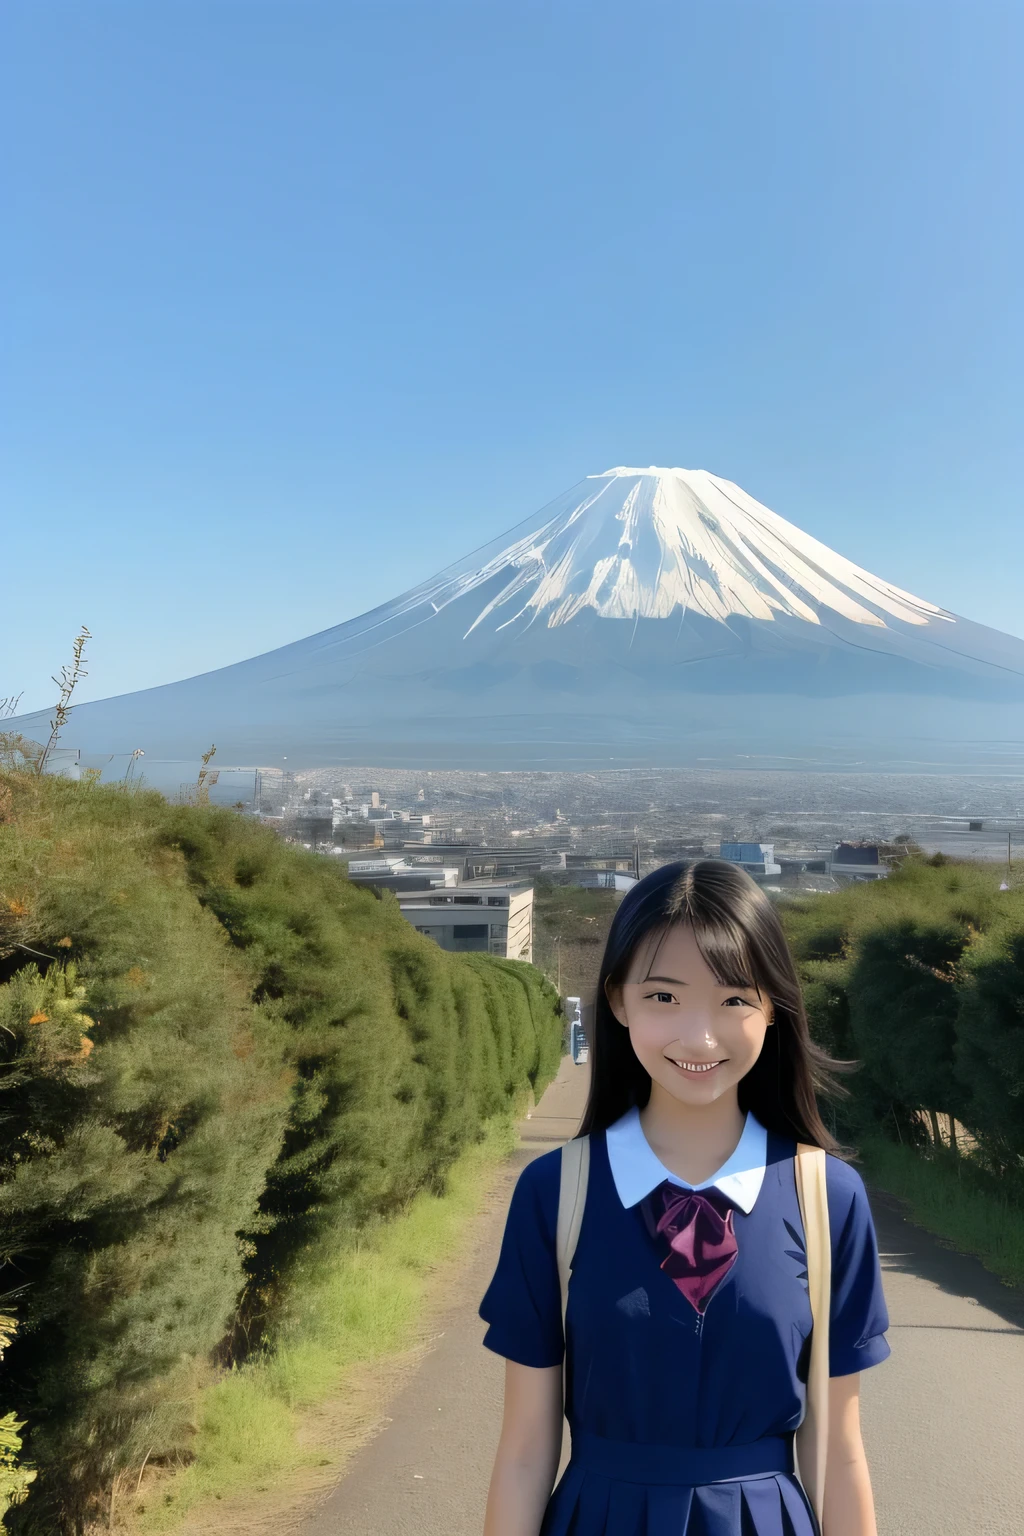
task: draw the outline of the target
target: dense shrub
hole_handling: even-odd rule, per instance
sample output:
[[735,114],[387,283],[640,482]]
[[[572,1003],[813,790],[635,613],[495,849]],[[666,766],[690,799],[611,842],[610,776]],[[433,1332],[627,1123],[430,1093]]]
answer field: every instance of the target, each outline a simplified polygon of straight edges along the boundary
[[0,1408],[25,1420],[26,1455],[39,1472],[27,1502],[7,1516],[10,1528],[34,1533],[77,1532],[118,1471],[187,1451],[196,1394],[212,1360],[237,1358],[285,1294],[292,1265],[322,1233],[355,1232],[369,1219],[399,1210],[421,1187],[442,1187],[448,1167],[489,1118],[545,1084],[557,1066],[561,1034],[554,993],[528,965],[445,954],[404,922],[394,899],[358,890],[326,859],[288,848],[272,833],[223,810],[169,806],[160,797],[13,773],[0,782],[0,1200],[0,1285],[20,1323],[4,1365]]
[[967,959],[957,1022],[957,1074],[969,1097],[964,1119],[990,1152],[997,1170],[1011,1170],[1024,1168],[1024,923],[1011,920],[997,925],[993,931],[979,937]]
[[1024,890],[999,891],[1000,871],[985,866],[913,859],[886,881],[852,886],[830,897],[782,904],[782,917],[800,969],[813,1032],[835,1055],[861,1061],[861,1070],[848,1080],[850,1098],[837,1106],[839,1124],[852,1138],[876,1128],[903,1142],[923,1139],[921,1112],[931,1121],[933,1139],[938,1140],[937,1114],[950,1115],[971,1129],[981,1160],[1024,1194]]
[[253,1007],[219,924],[193,900],[181,859],[153,838],[154,808],[140,801],[119,821],[109,796],[30,781],[15,784],[15,820],[0,829],[0,955],[9,979],[0,990],[0,1088],[0,1214],[6,1291],[14,1290],[22,1325],[5,1361],[5,1375],[29,1424],[27,1444],[42,1474],[21,1517],[34,1529],[57,1530],[66,1514],[76,1523],[84,1513],[83,1495],[108,1481],[120,1465],[140,1464],[148,1449],[181,1443],[188,1422],[190,1373],[218,1342],[231,1318],[243,1276],[238,1231],[249,1218],[284,1134],[290,1089],[264,1010]]
[[953,1071],[958,998],[956,970],[969,936],[961,924],[900,917],[893,926],[870,930],[861,935],[847,981],[852,1035],[865,1066],[876,1082],[887,1084],[894,1098],[916,1110],[963,1116],[966,1096]]
[[556,1028],[551,1028],[551,1008],[558,1005],[553,989],[533,967],[514,960],[495,961],[479,955],[466,955],[466,968],[475,973],[483,988],[489,1014],[505,1026],[496,1034],[499,1072],[506,1096],[515,1093],[525,1077],[533,1083],[538,1076],[544,1082],[550,1081],[557,1071],[562,1049],[562,1027],[560,1017]]
[[171,814],[163,835],[181,853],[199,901],[219,919],[247,968],[254,996],[272,1005],[281,1024],[281,1047],[296,1076],[294,1100],[282,1155],[270,1172],[252,1231],[251,1281],[243,1322],[250,1340],[295,1256],[325,1227],[358,1227],[372,1214],[388,1214],[424,1185],[440,1186],[446,1170],[487,1118],[548,1081],[557,1068],[561,1037],[556,998],[531,966],[483,957],[448,955],[408,926],[390,892],[378,897],[349,883],[327,859],[287,847],[271,832],[214,809]]
[[[21,1461],[22,1440],[20,1431],[24,1426],[12,1410],[0,1417],[0,1518],[13,1507],[23,1502],[35,1477],[35,1472]],[[0,1358],[5,1351],[15,1331],[15,1321],[12,1317],[0,1314]]]

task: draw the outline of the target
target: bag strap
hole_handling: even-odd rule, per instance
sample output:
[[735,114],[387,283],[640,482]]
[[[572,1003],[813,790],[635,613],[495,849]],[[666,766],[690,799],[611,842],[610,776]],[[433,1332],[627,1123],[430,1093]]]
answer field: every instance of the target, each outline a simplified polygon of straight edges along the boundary
[[[590,1153],[589,1135],[568,1140],[562,1147],[559,1198],[556,1233],[556,1250],[561,1296],[561,1309],[564,1341],[565,1333],[569,1276],[582,1222],[588,1185]],[[566,1357],[563,1353],[563,1404],[565,1396]]]
[[823,1518],[824,1488],[828,1438],[829,1348],[829,1324],[831,1300],[831,1246],[826,1177],[826,1156],[821,1148],[799,1143],[794,1162],[796,1187],[805,1236],[808,1286],[812,1324],[805,1413],[795,1437],[798,1475],[816,1515],[820,1529]]

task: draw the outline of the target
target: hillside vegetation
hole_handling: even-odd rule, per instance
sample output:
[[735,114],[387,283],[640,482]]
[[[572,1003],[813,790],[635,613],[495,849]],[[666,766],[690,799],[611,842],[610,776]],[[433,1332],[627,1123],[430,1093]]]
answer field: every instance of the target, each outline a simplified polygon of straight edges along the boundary
[[291,1280],[318,1243],[404,1210],[419,1191],[443,1189],[448,1169],[493,1118],[541,1090],[557,1069],[562,1037],[556,995],[533,967],[483,956],[449,956],[404,923],[395,900],[352,887],[333,863],[286,846],[272,833],[223,810],[168,805],[160,796],[15,772],[0,775],[0,1200],[0,1301],[18,1325],[4,1359],[0,1411],[24,1420],[22,1458],[38,1472],[27,1499],[7,1514],[8,1528],[29,1533],[81,1532],[125,1470],[188,1458],[199,1392],[214,1370],[251,1355],[287,1304]]
[[840,1131],[860,1145],[876,1137],[933,1155],[959,1159],[958,1180],[1017,1207],[1024,1206],[1024,889],[999,890],[1000,873],[991,866],[947,862],[939,858],[909,861],[886,881],[852,886],[829,897],[783,903],[781,911],[798,962],[814,1035],[836,1056],[862,1063],[847,1081],[849,1097],[835,1106]]

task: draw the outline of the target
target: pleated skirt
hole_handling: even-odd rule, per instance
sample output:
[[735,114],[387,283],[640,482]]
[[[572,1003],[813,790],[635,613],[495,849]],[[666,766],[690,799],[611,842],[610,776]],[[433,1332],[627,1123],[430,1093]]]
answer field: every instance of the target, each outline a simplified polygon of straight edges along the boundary
[[[573,1439],[573,1456],[551,1497],[541,1529],[541,1536],[818,1536],[817,1522],[803,1490],[792,1471],[792,1450],[784,1441],[758,1442],[756,1447],[723,1448],[722,1452],[680,1452],[673,1448],[628,1445],[587,1436]],[[748,1467],[741,1475],[704,1476],[743,1467]],[[735,1456],[736,1451],[756,1454]]]

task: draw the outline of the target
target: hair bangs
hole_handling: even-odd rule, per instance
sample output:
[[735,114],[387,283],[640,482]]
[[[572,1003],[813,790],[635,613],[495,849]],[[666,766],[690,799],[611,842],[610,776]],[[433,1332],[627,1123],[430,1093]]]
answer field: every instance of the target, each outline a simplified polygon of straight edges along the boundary
[[692,917],[688,919],[692,929],[698,950],[720,985],[748,989],[752,988],[767,996],[767,979],[763,974],[759,977],[745,933],[731,926],[708,922]]
[[716,892],[694,878],[699,866],[690,865],[679,877],[669,895],[666,912],[668,924],[687,923],[691,926],[699,952],[720,985],[753,988],[766,996],[770,986],[766,968],[758,965],[749,931],[726,906]]

